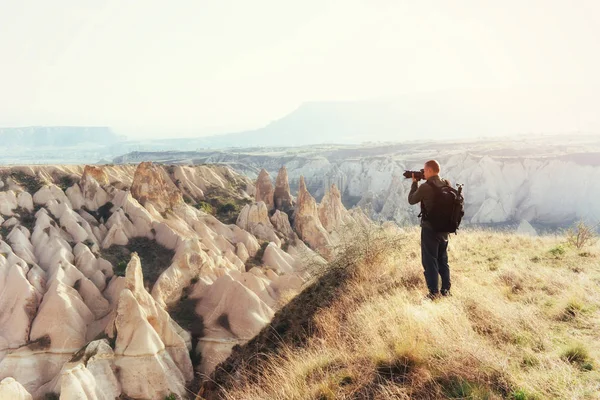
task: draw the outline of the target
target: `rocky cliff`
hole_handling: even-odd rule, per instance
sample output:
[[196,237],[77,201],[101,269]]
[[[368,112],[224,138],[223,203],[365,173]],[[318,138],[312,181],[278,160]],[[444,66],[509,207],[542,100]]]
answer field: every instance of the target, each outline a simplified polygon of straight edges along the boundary
[[[278,307],[304,284],[304,263],[322,263],[331,253],[332,237],[326,228],[354,221],[342,206],[336,191],[321,208],[304,188],[293,211],[287,183],[281,173],[274,191],[261,191],[267,177],[255,183],[223,166],[166,166],[144,163],[130,166],[17,167],[0,170],[0,398],[37,399],[57,395],[65,399],[112,399],[116,398],[163,399],[171,394],[184,399],[200,374],[206,374],[227,357],[235,345],[247,342],[270,321]],[[261,193],[261,201],[256,202],[252,194]],[[264,201],[274,205],[270,211]],[[237,223],[222,223],[233,218]],[[297,217],[290,222],[288,213]]]
[[[321,199],[334,183],[340,191],[341,199],[346,207],[360,206],[371,218],[379,220],[393,220],[400,224],[412,224],[417,222],[418,209],[408,205],[406,200],[411,183],[401,175],[407,169],[421,169],[425,160],[436,158],[442,163],[442,175],[453,183],[463,183],[466,200],[466,213],[465,224],[501,224],[514,223],[516,227],[522,220],[538,227],[563,227],[578,219],[585,219],[591,222],[600,222],[600,202],[594,201],[600,194],[600,180],[593,178],[600,173],[600,137],[595,135],[564,136],[524,136],[507,139],[454,142],[426,142],[392,143],[386,145],[368,144],[361,146],[314,146],[302,148],[247,150],[186,154],[193,162],[217,162],[229,165],[254,178],[262,167],[273,176],[284,164],[292,190],[299,188],[302,175],[307,189],[317,200]],[[139,153],[134,159],[153,155]],[[164,161],[165,155],[153,154]]]

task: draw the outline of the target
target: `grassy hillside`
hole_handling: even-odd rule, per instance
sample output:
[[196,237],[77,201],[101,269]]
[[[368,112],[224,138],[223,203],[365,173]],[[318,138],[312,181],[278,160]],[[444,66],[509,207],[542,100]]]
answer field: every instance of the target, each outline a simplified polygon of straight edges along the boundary
[[270,325],[245,346],[236,348],[230,358],[220,366],[201,392],[203,398],[252,399],[427,399],[444,398],[467,399],[600,399],[600,248],[592,247],[579,250],[565,245],[562,237],[534,238],[482,231],[467,231],[451,238],[450,259],[453,276],[453,296],[433,302],[424,299],[425,289],[420,258],[418,230],[400,234],[377,231],[362,232],[359,240],[348,240],[339,258],[310,286],[277,314]]

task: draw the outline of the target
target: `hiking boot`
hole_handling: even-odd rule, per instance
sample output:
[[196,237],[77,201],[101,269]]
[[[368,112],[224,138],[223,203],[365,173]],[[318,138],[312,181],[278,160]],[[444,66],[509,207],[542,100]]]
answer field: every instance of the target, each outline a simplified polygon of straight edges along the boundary
[[433,293],[431,292],[426,295],[425,299],[428,300],[434,301],[440,298],[440,294],[438,293]]
[[445,297],[451,296],[450,290],[448,289],[442,289],[441,291],[441,295]]

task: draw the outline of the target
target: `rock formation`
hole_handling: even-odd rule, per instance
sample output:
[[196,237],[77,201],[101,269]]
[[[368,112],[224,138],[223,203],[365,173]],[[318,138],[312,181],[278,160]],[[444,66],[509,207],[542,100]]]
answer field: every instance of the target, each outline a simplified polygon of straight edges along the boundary
[[342,203],[341,199],[341,195],[335,184],[332,184],[330,190],[326,193],[318,207],[319,218],[323,226],[328,233],[332,233],[334,231],[342,228],[344,224],[351,222],[351,218]]
[[267,206],[262,200],[256,204],[252,205],[247,205],[241,210],[236,223],[239,227],[251,233],[258,238],[267,241],[274,241],[280,244],[280,240],[278,237],[270,220]]
[[237,225],[226,225],[210,214],[183,201],[182,189],[193,200],[200,198],[210,200],[213,195],[239,205],[248,199],[249,180],[224,167],[201,166],[168,168],[143,162],[137,168],[130,166],[0,168],[0,178],[6,190],[0,193],[0,222],[2,229],[0,244],[0,398],[30,399],[55,394],[63,398],[108,399],[122,397],[151,399],[185,395],[195,372],[210,373],[216,364],[226,358],[235,344],[244,343],[264,327],[278,307],[282,293],[299,290],[304,280],[296,271],[306,254],[320,259],[299,241],[286,244],[287,251],[282,250],[283,241],[295,235],[285,214],[276,212],[271,219],[265,202],[248,205],[240,212]]
[[273,225],[278,232],[282,233],[285,237],[290,238],[294,238],[295,234],[290,224],[288,214],[285,213],[278,210],[271,216],[270,220]]
[[268,172],[264,169],[262,169],[259,174],[256,183],[256,191],[255,197],[257,202],[264,202],[270,212],[274,207],[274,189],[272,183],[271,178]]
[[184,338],[177,333],[169,315],[144,288],[142,269],[139,257],[134,253],[126,271],[125,287],[120,293],[114,318],[114,325],[109,325],[106,330],[109,338],[116,338],[114,353],[116,366],[120,369],[120,383],[124,394],[133,398],[163,398],[171,394],[184,395],[186,383],[193,379],[193,369]]
[[292,211],[294,205],[293,202],[293,198],[291,194],[287,170],[286,166],[282,166],[279,171],[276,180],[275,188],[274,193],[274,198],[275,208],[284,212]]
[[6,378],[0,382],[0,399],[21,400],[31,400],[32,397],[25,389],[21,384],[12,378]]
[[294,227],[299,237],[311,247],[327,258],[331,256],[331,242],[328,233],[323,226],[319,217],[319,213],[316,201],[307,190],[304,178],[300,178],[300,183],[294,217]]
[[79,185],[74,186],[66,190],[67,196],[71,198],[81,198],[82,201],[73,205],[77,209],[83,207],[91,211],[96,211],[100,207],[107,203],[109,196],[103,187],[109,185],[109,180],[108,176],[101,167],[91,166],[85,166],[83,173],[80,180]]
[[[442,175],[454,184],[463,182],[466,204],[463,224],[517,224],[522,220],[527,220],[534,226],[542,225],[549,228],[565,228],[580,218],[593,225],[600,221],[600,202],[590,200],[600,196],[600,179],[573,179],[573,177],[591,177],[600,174],[600,135],[529,135],[506,139],[424,143],[418,140],[410,143],[368,144],[349,146],[304,147],[301,152],[294,148],[293,162],[282,148],[219,154],[219,162],[235,164],[237,169],[255,179],[257,170],[264,168],[273,176],[281,164],[287,163],[286,170],[292,191],[297,190],[301,176],[305,177],[305,184],[315,199],[321,199],[333,182],[339,188],[345,206],[351,207],[358,205],[374,220],[382,221],[391,220],[401,225],[413,225],[418,223],[419,208],[408,205],[406,200],[411,181],[401,176],[406,169],[421,169],[424,161],[433,158],[438,159],[442,166]],[[202,161],[211,159],[213,152],[200,152],[186,156]],[[148,158],[180,155],[144,153],[135,156]]]
[[522,220],[519,224],[516,230],[516,233],[519,234],[529,236],[537,236],[537,232],[535,228],[527,221],[526,220]]
[[169,178],[164,169],[158,167],[149,162],[144,162],[139,164],[134,176],[133,182],[131,186],[131,195],[144,206],[149,203],[160,213],[170,210],[184,202],[181,193]]

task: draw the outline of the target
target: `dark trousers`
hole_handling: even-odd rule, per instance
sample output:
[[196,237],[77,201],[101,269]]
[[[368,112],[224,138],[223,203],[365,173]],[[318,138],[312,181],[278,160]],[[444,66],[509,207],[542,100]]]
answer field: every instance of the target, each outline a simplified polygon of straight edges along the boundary
[[439,290],[438,284],[439,280],[438,276],[441,277],[441,290],[450,290],[451,285],[447,251],[448,243],[448,235],[443,233],[437,233],[431,227],[423,226],[421,233],[421,239],[422,261],[426,283],[430,293],[437,294]]

